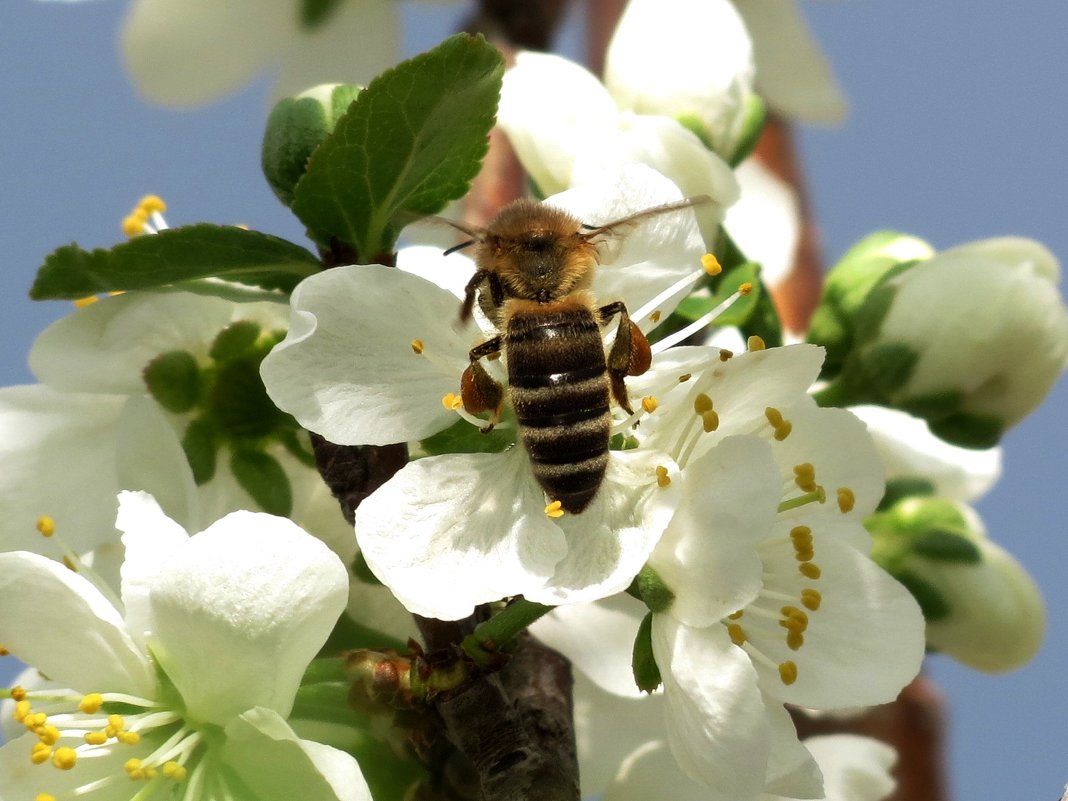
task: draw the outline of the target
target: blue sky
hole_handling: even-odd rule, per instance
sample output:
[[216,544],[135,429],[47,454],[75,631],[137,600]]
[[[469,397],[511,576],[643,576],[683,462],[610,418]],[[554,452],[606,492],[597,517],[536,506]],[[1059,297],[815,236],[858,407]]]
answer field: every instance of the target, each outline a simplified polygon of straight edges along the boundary
[[[1040,239],[1062,258],[1068,255],[1068,163],[1063,144],[1068,123],[1068,5],[1055,0],[1010,4],[988,0],[865,0],[813,2],[803,4],[844,85],[853,111],[842,128],[802,132],[803,151],[828,262],[871,230],[892,227],[924,237],[940,248],[987,236],[1015,233]],[[302,229],[270,193],[259,172],[259,138],[266,109],[266,83],[203,111],[177,112],[146,106],[136,97],[121,70],[114,42],[125,1],[107,0],[78,4],[6,0],[0,6],[0,233],[7,290],[0,298],[5,334],[0,352],[0,379],[5,385],[33,381],[24,359],[34,335],[70,308],[64,303],[33,304],[25,294],[37,267],[52,248],[74,240],[85,246],[107,246],[121,240],[120,220],[141,195],[152,191],[167,199],[171,224],[205,221],[245,224],[299,241]],[[1068,777],[1068,740],[1062,736],[1068,715],[1068,624],[1060,614],[1068,605],[1068,585],[1060,572],[1068,562],[1068,495],[1063,489],[1068,450],[1068,429],[1061,415],[1068,401],[1068,387],[1062,380],[1042,409],[1005,437],[1005,477],[978,506],[993,537],[1015,553],[1034,575],[1046,595],[1050,619],[1046,643],[1034,663],[1008,676],[982,676],[937,656],[927,666],[950,702],[950,771],[955,797],[987,801],[1056,798]],[[410,12],[409,48],[423,48],[450,30],[456,12],[449,6]]]

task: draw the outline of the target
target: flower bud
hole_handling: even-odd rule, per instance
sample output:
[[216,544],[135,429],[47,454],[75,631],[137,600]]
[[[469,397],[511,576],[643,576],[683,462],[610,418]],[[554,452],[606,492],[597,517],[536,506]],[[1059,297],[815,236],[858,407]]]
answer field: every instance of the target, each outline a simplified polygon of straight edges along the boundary
[[1025,569],[1009,553],[988,539],[981,519],[969,506],[945,499],[912,497],[900,501],[888,510],[875,515],[867,522],[875,542],[872,557],[913,592],[927,619],[927,643],[931,649],[942,651],[970,667],[989,672],[1004,672],[1023,665],[1033,657],[1040,646],[1045,625],[1045,614],[1040,592]]
[[1022,419],[1041,402],[1068,361],[1068,312],[1058,290],[1059,266],[1055,257],[1041,244],[1024,238],[1001,238],[972,242],[946,251],[930,259],[891,268],[872,286],[852,318],[853,343],[835,391],[836,401],[873,402],[904,410],[927,421],[932,431],[946,441],[975,449],[995,445],[1004,431]]
[[263,171],[272,190],[287,206],[292,203],[294,187],[303,175],[309,158],[322,141],[332,132],[337,121],[360,92],[360,87],[346,84],[322,84],[293,97],[284,98],[276,104],[268,119],[262,146],[261,162]]

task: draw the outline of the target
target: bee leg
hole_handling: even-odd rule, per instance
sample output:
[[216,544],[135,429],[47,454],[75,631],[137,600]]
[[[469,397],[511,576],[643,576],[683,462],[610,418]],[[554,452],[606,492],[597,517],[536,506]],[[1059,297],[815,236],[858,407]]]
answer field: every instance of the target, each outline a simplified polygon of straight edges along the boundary
[[627,375],[641,375],[647,371],[651,363],[651,349],[648,341],[637,325],[631,320],[623,302],[617,301],[601,307],[598,311],[603,322],[618,314],[620,318],[615,339],[607,356],[607,365],[610,376],[612,393],[617,403],[629,414],[633,414],[633,410],[630,406],[624,379]]
[[469,352],[470,364],[464,371],[461,378],[461,397],[465,410],[472,414],[477,414],[491,408],[492,412],[487,425],[481,428],[482,433],[489,433],[500,420],[504,394],[503,386],[488,374],[480,362],[481,358],[499,353],[501,348],[501,337],[497,336],[477,346]]

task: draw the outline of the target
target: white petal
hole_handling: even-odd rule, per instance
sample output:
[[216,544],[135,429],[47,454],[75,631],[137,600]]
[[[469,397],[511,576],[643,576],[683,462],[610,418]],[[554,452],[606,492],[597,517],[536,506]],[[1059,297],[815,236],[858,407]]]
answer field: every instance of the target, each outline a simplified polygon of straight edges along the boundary
[[121,37],[127,70],[139,91],[149,100],[166,105],[189,106],[213,101],[241,87],[277,56],[297,27],[297,12],[293,3],[286,0],[225,0],[187,0],[179,4],[167,0],[136,0],[130,7]]
[[[632,312],[675,283],[689,275],[695,283],[700,275],[700,259],[706,250],[692,209],[672,213],[654,215],[622,228],[606,242],[604,259],[594,278],[593,292],[602,304],[621,299]],[[674,183],[645,165],[634,164],[621,171],[548,198],[546,202],[570,213],[587,225],[604,225],[642,211],[683,199],[681,193]],[[663,315],[667,315],[689,289],[685,288],[663,305]],[[646,321],[637,321],[646,329],[650,327]]]
[[166,515],[152,496],[145,493],[124,491],[118,495],[119,508],[115,525],[122,533],[122,542],[125,549],[125,558],[121,567],[122,593],[127,628],[135,642],[143,651],[146,637],[150,630],[149,594],[159,574],[167,568],[178,549],[188,541],[189,536],[185,529]]
[[811,736],[804,742],[819,764],[824,776],[824,787],[827,801],[881,801],[893,793],[896,783],[890,773],[898,759],[893,747],[873,738],[847,734]]
[[687,468],[682,479],[683,498],[671,523],[648,562],[676,596],[668,614],[689,626],[709,626],[748,604],[762,588],[762,563],[755,546],[773,530],[781,493],[777,469],[769,444],[755,437],[732,437],[725,440]]
[[1001,449],[997,447],[985,450],[975,450],[952,445],[933,435],[924,421],[901,411],[880,406],[857,406],[849,409],[866,424],[879,452],[885,467],[887,480],[898,478],[920,478],[932,482],[935,494],[961,501],[971,501],[985,494],[1000,477],[1002,468]]
[[770,726],[771,742],[765,792],[796,796],[803,799],[823,797],[823,782],[820,768],[810,752],[806,747],[807,740],[803,744],[798,738],[797,731],[790,714],[783,705],[765,697],[766,709]]
[[744,651],[732,645],[721,626],[697,629],[680,624],[667,615],[655,615],[653,619],[653,651],[664,681],[668,738],[673,753],[683,770],[693,779],[722,793],[725,798],[752,798],[763,789],[769,751],[769,725],[753,665]]
[[667,744],[661,740],[651,740],[629,754],[622,763],[618,774],[610,786],[604,791],[603,801],[648,801],[669,796],[674,801],[737,801],[737,797],[713,787],[702,786],[682,773]]
[[56,392],[43,385],[0,388],[0,460],[4,464],[0,474],[0,551],[23,549],[60,556],[60,547],[40,536],[35,527],[37,519],[44,514],[54,518],[57,531],[72,550],[80,553],[118,539],[114,529],[114,497],[121,488],[116,474],[115,455],[116,424],[126,399],[122,396]]
[[397,252],[397,268],[412,275],[418,276],[452,293],[459,303],[464,298],[466,285],[477,269],[471,259],[459,252],[444,256],[442,248],[431,246],[408,246]]
[[531,626],[531,632],[542,641],[568,658],[572,664],[599,687],[618,696],[635,698],[643,696],[635,683],[632,666],[633,646],[640,622],[647,610],[642,603],[626,595],[622,594],[588,604],[571,604],[558,607]]
[[125,293],[103,299],[56,321],[37,336],[29,356],[30,367],[40,381],[60,390],[141,395],[147,390],[141,373],[146,365],[160,354],[176,350],[186,350],[198,357],[205,357],[215,335],[231,322],[236,306],[230,301],[187,293]]
[[356,535],[369,567],[411,612],[447,620],[463,618],[478,604],[534,590],[551,577],[558,562],[566,555],[567,542],[561,529],[544,514],[544,493],[534,480],[525,451],[517,447],[501,454],[456,454],[420,459],[410,463],[359,505],[356,511]]
[[645,164],[674,182],[687,198],[705,194],[714,201],[694,208],[704,240],[710,247],[715,243],[718,229],[726,211],[739,197],[740,189],[733,171],[720,157],[706,147],[695,134],[672,118],[627,113],[620,115],[618,132],[577,148],[572,174],[572,183],[577,185],[594,180],[599,176],[619,169],[627,164]]
[[[292,294],[293,313],[287,337],[263,360],[261,371],[269,396],[281,408],[294,416],[303,426],[338,444],[388,444],[427,437],[456,421],[456,414],[444,408],[441,399],[447,392],[458,392],[461,374],[469,363],[468,350],[480,340],[472,325],[464,335],[455,327],[460,307],[454,295],[418,277],[378,264],[333,268],[304,280]],[[411,343],[419,339],[425,351],[417,355]]]
[[761,280],[773,289],[789,272],[793,265],[800,234],[801,223],[797,197],[792,187],[780,179],[757,159],[749,158],[733,171],[741,187],[740,199],[727,210],[725,226],[731,237],[748,259],[761,265]]
[[248,708],[259,704],[287,716],[304,670],[325,641],[347,601],[348,573],[333,551],[286,519],[260,513],[234,512],[193,537],[173,555],[168,570],[159,576],[150,594],[154,653],[185,701],[190,717],[221,724]]
[[274,101],[324,83],[350,83],[365,86],[379,74],[400,60],[400,34],[395,3],[388,0],[361,0],[340,3],[327,19],[310,31],[295,25],[282,57],[281,67],[272,94]]
[[753,41],[758,89],[771,108],[779,113],[801,121],[827,123],[840,123],[846,112],[846,103],[829,62],[814,39],[795,1],[780,2],[770,6],[763,0],[734,0],[734,4],[742,16]]
[[289,801],[296,798],[308,801],[371,801],[371,795],[358,764],[352,756],[331,747],[299,738],[273,709],[254,708],[233,719],[226,727],[226,737],[219,754],[225,767],[236,773],[258,801]]
[[617,110],[614,102],[598,79],[580,65],[556,55],[522,51],[516,57],[516,64],[505,73],[497,119],[498,125],[505,131],[523,166],[544,195],[560,192],[572,184],[572,165],[575,154],[584,142],[602,140],[613,134]]
[[83,692],[102,691],[126,692],[151,698],[154,682],[149,665],[128,634],[119,611],[86,579],[57,562],[32,553],[18,551],[0,554],[0,607],[5,611],[0,620],[0,642],[24,662],[37,668],[61,685]]
[[[815,561],[823,573],[816,582],[799,579],[797,587],[810,586],[821,592],[820,609],[809,612],[803,643],[797,651],[787,648],[786,638],[778,633],[759,638],[750,634],[751,641],[773,664],[755,661],[765,692],[783,702],[819,709],[837,709],[890,702],[919,671],[924,652],[924,620],[912,595],[880,567],[849,545],[823,535],[813,528]],[[796,682],[784,686],[774,665],[793,660],[798,669]],[[782,554],[779,563],[769,560],[766,570],[787,575],[792,554]],[[767,601],[777,609],[781,601]]]
[[[674,514],[680,493],[678,468],[665,456],[649,450],[612,451],[603,483],[590,505],[579,515],[565,515],[555,521],[566,538],[567,551],[544,586],[525,590],[527,599],[550,605],[591,601],[623,591],[632,581],[646,561]],[[658,486],[656,469],[665,467],[670,483],[664,487]]]

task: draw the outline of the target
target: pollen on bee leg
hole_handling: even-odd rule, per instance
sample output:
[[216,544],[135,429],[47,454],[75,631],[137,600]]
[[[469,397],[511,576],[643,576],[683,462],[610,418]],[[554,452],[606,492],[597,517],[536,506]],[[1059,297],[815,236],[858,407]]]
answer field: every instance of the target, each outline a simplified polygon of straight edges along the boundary
[[664,466],[658,465],[655,470],[657,485],[663,489],[671,484],[671,478],[668,469]]
[[558,500],[554,500],[545,506],[544,513],[551,518],[557,518],[562,517],[565,513],[562,507],[562,503]]
[[35,526],[39,533],[44,537],[49,538],[55,533],[55,523],[54,519],[47,515],[41,515],[37,520]]
[[847,513],[853,510],[855,503],[855,494],[849,487],[839,487],[837,490],[837,503],[839,508],[842,513]]
[[410,346],[414,353],[418,354],[422,354],[424,350],[424,342],[420,339],[416,338],[411,341]]
[[710,253],[705,253],[700,259],[702,267],[707,274],[711,276],[716,276],[722,272],[722,266],[714,254]]

